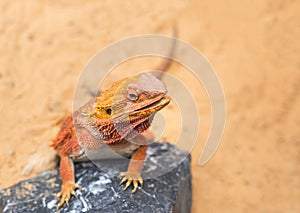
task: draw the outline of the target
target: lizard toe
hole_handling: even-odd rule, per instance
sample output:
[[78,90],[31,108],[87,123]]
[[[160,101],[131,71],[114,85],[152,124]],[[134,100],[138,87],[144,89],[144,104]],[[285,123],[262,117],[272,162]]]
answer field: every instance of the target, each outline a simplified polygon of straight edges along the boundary
[[140,174],[132,172],[122,172],[118,177],[123,179],[120,181],[120,185],[123,185],[121,184],[126,183],[123,189],[123,190],[127,190],[127,188],[131,185],[133,185],[133,190],[130,192],[135,193],[137,190],[139,185],[142,186],[143,184],[143,180]]
[[81,189],[81,186],[78,185],[74,183],[70,183],[66,184],[63,184],[60,192],[58,194],[57,192],[56,198],[59,199],[60,197],[60,200],[58,204],[57,205],[57,211],[66,203],[67,206],[69,206],[69,201],[72,195],[76,198],[78,198],[76,193],[75,190],[77,189]]

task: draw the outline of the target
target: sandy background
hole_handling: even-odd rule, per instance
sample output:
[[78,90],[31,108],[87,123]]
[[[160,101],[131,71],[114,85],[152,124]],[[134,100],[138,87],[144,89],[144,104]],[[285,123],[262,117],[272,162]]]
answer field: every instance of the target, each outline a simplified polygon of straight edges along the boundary
[[[1,0],[0,5],[0,110],[1,114],[0,131],[0,188],[7,187],[23,179],[32,177],[42,170],[51,168],[54,164],[52,150],[47,146],[58,130],[58,122],[71,110],[73,90],[79,74],[90,58],[99,50],[113,42],[130,36],[147,33],[157,33],[170,35],[172,23],[176,22],[179,30],[179,37],[198,49],[209,59],[220,77],[225,91],[227,104],[227,123],[222,143],[215,157],[204,167],[198,166],[197,162],[210,125],[210,111],[207,96],[196,87],[191,86],[191,91],[199,105],[199,111],[202,120],[200,137],[192,152],[193,192],[193,212],[280,212],[293,213],[300,212],[300,126],[299,99],[300,81],[300,2],[295,0],[218,1],[214,0],[168,1],[91,1],[75,0],[71,4],[67,1],[17,1]],[[122,75],[144,68],[150,68],[153,64],[151,60],[144,63],[128,64]],[[184,72],[182,67],[174,65],[169,72],[180,77],[185,84],[194,80]],[[172,121],[163,139],[173,142],[177,123]],[[167,120],[171,117],[174,107],[170,107],[164,110]],[[118,79],[122,76],[113,76]]]

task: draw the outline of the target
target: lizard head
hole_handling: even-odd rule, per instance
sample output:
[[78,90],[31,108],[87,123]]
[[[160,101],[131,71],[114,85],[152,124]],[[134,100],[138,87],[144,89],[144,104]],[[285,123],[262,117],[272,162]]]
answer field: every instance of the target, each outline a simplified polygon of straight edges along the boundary
[[100,137],[106,143],[111,143],[122,139],[126,137],[133,137],[137,134],[142,132],[149,128],[151,122],[154,114],[166,106],[170,102],[170,98],[166,95],[167,91],[165,84],[151,73],[143,73],[141,74],[123,79],[113,84],[112,87],[97,96],[92,107],[88,109],[90,116],[89,116],[94,122],[90,123],[98,123],[97,127]]

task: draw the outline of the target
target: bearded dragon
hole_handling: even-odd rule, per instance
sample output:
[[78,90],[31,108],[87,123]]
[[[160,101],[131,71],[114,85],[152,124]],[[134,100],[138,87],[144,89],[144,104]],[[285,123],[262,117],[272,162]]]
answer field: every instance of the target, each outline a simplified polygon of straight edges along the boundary
[[[166,95],[167,91],[166,87],[163,82],[159,79],[161,73],[155,71],[140,74],[123,79],[115,83],[107,90],[99,94],[85,105],[70,115],[65,118],[57,135],[50,145],[54,148],[60,157],[60,174],[62,181],[61,191],[56,195],[60,200],[57,206],[57,211],[65,202],[69,207],[69,201],[72,195],[77,198],[76,190],[82,187],[75,183],[73,161],[88,160],[86,152],[95,150],[99,150],[105,145],[109,146],[112,150],[122,156],[131,157],[127,171],[120,174],[119,177],[122,178],[120,184],[125,184],[124,190],[133,185],[132,193],[136,192],[140,184],[141,188],[143,184],[141,173],[146,155],[147,147],[147,138],[142,135],[150,126],[152,120],[155,113],[169,104],[170,98]],[[170,59],[173,53],[175,45],[175,38],[174,40],[169,59],[166,59],[156,70],[163,71],[167,69],[171,63]]]

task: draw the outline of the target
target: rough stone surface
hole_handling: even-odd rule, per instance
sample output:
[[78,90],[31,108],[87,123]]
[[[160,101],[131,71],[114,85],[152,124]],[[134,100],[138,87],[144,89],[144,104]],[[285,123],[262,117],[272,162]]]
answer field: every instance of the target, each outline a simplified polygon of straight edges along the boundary
[[[192,191],[191,190],[190,155],[167,143],[152,143],[148,149],[144,172],[143,171],[144,184],[143,189],[139,188],[135,194],[131,194],[130,189],[123,191],[116,176],[121,172],[126,170],[127,164],[124,160],[109,160],[97,162],[96,165],[90,162],[84,163],[78,163],[75,165],[76,177],[76,182],[84,188],[76,191],[79,199],[71,198],[69,208],[64,205],[59,212],[163,212],[190,212]],[[23,181],[9,188],[0,191],[0,212],[56,212],[56,203],[55,194],[59,191],[61,182],[57,168],[52,170],[43,172],[37,177]]]

